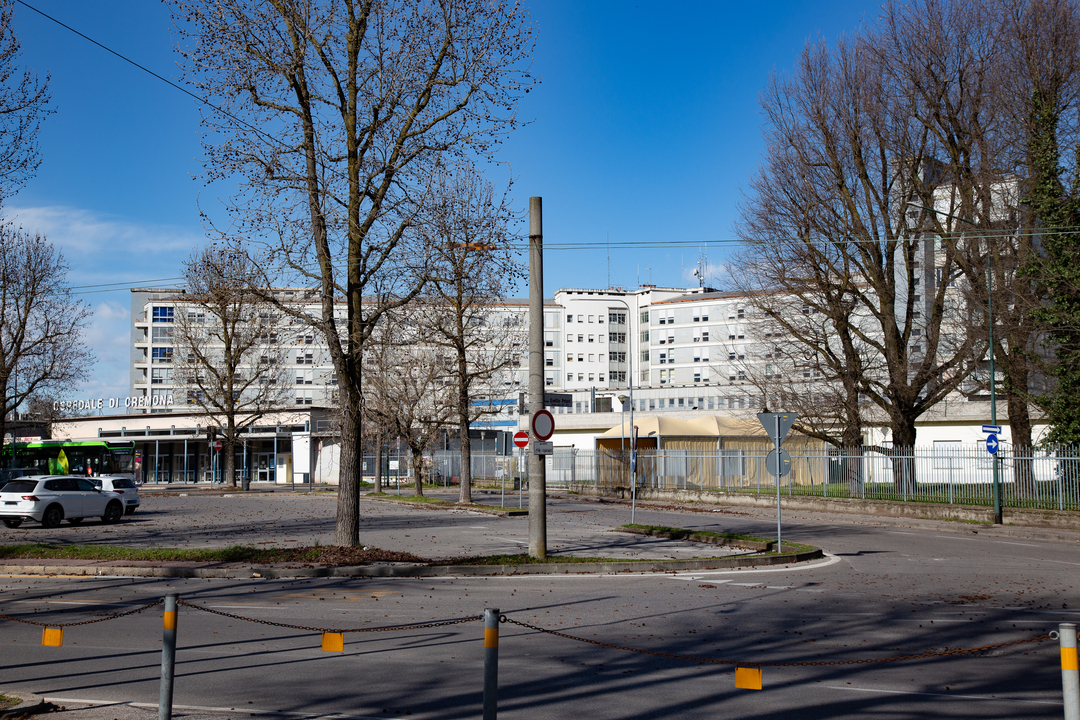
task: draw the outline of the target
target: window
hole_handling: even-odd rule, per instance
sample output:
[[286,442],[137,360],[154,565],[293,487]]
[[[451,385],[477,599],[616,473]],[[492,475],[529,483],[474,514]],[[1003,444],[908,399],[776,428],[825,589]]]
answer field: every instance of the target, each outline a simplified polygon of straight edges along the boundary
[[601,334],[598,337],[598,342],[600,343],[604,343],[605,341],[605,335]]
[[702,333],[700,328],[694,328],[693,333],[692,341],[696,343],[701,341],[701,337]]
[[187,318],[189,323],[205,323],[205,315],[202,311],[194,310],[188,310],[187,314]]
[[581,353],[577,355],[577,361],[580,362],[584,362],[584,357],[585,357],[583,353]]
[[733,352],[729,352],[728,355],[728,360],[735,360],[737,355]]
[[704,307],[706,308],[702,308],[702,313],[701,318],[702,322],[707,322],[709,319],[709,311],[708,307]]
[[737,374],[737,379],[741,381],[746,379],[745,372],[744,370],[739,370]]
[[605,382],[605,373],[601,372],[598,376],[598,381],[601,382]]
[[603,362],[605,361],[605,354],[601,353],[598,356],[598,361],[602,363]]
[[312,335],[305,335],[303,338],[303,343],[306,344],[313,344],[314,339]]
[[568,314],[567,317],[567,323],[573,323],[573,314]]
[[649,311],[642,311],[640,314],[640,323],[645,324],[649,323]]
[[588,323],[594,323],[595,317],[594,315],[589,315],[588,318]]
[[699,371],[695,371],[693,377],[693,382],[696,383],[700,383],[701,381],[701,372]]
[[554,367],[554,355],[551,353],[545,353],[545,367]]
[[677,401],[679,409],[680,408],[684,408],[685,406],[685,398],[680,397]]
[[154,323],[170,323],[174,322],[174,307],[154,306],[152,309],[152,319]]
[[648,330],[643,330],[645,331],[641,331],[640,336],[642,342],[649,342],[650,338],[650,334]]
[[739,308],[738,310],[737,308],[737,319],[744,319],[745,317],[745,311],[743,308]]
[[640,356],[641,362],[645,363],[650,361],[650,350],[642,350]]
[[626,333],[610,333],[609,336],[612,342],[618,344],[626,344]]
[[700,308],[696,308],[693,310],[692,321],[696,323],[701,321],[701,312]]
[[610,312],[608,317],[609,323],[616,324],[626,324],[626,314],[623,312]]
[[572,362],[574,359],[574,357],[572,353],[568,353],[567,356],[567,362]]
[[567,373],[567,377],[566,378],[567,382],[572,382],[573,380],[573,373]]
[[709,340],[709,331],[707,328],[702,330],[702,342],[708,342]]
[[649,402],[649,410],[655,410],[656,408],[656,403],[655,399],[650,398],[648,402]]
[[172,363],[173,359],[173,348],[169,347],[162,347],[160,348],[156,347],[152,349],[152,362],[156,364],[161,363]]
[[589,382],[594,382],[595,380],[594,373],[590,373],[589,372],[588,377]]
[[545,377],[545,386],[553,386],[554,384],[554,378],[549,375]]
[[584,336],[583,334],[579,334],[578,336],[577,334],[577,342],[581,343],[584,342]]
[[588,341],[589,343],[593,343],[595,340],[595,336],[591,334],[589,335],[588,336]]
[[700,348],[693,348],[693,362],[698,363],[696,362],[701,362],[701,352]]
[[666,384],[668,375],[667,374],[667,369],[663,369],[659,371],[659,380],[660,384]]
[[589,354],[588,357],[588,361],[591,362],[595,362],[595,355],[593,354]]
[[599,315],[597,319],[598,324],[603,324],[604,322],[604,317],[603,315]]
[[584,373],[578,373],[578,374],[577,378],[579,382],[583,382],[584,380]]
[[666,364],[667,360],[667,353],[659,353],[659,364]]
[[174,329],[171,327],[154,327],[152,331],[152,341],[155,343],[172,343],[174,336]]
[[172,383],[173,377],[173,372],[172,368],[154,368],[151,372],[151,384],[161,384]]
[[555,334],[552,332],[545,332],[544,337],[545,347],[554,347],[554,338]]
[[313,400],[313,390],[297,390],[295,396],[295,401],[297,405],[311,405]]

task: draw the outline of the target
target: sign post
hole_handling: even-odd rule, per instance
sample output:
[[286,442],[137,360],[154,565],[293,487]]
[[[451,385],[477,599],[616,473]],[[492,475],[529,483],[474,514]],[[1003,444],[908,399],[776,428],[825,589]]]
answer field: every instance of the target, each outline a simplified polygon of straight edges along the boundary
[[635,524],[636,504],[636,488],[638,483],[637,479],[636,452],[638,440],[638,426],[634,425],[632,429],[631,463],[632,495],[632,509],[631,524]]
[[777,532],[776,552],[782,552],[781,533],[780,477],[788,474],[790,470],[790,456],[779,448],[797,417],[795,413],[758,413],[757,416],[766,432],[773,441],[774,448],[767,459],[767,469],[774,474],[776,486]]

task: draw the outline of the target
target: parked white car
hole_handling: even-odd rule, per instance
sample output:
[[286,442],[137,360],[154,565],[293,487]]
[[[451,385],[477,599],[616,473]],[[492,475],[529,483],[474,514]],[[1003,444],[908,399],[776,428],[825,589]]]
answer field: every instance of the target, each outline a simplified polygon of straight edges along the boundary
[[8,528],[18,528],[25,520],[34,520],[49,528],[55,528],[65,519],[72,524],[77,524],[87,517],[100,517],[102,522],[112,524],[120,521],[125,514],[123,495],[96,487],[89,478],[74,476],[41,476],[33,478],[23,478],[10,481],[0,492],[0,519]]
[[129,515],[134,513],[141,503],[139,492],[137,487],[133,480],[125,477],[99,476],[85,478],[102,490],[113,492],[122,495],[125,507],[125,514]]

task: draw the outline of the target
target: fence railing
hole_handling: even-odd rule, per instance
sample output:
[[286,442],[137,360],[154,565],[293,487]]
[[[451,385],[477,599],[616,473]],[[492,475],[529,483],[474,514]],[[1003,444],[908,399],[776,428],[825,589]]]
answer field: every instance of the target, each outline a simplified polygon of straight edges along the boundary
[[[992,505],[994,460],[983,445],[950,444],[946,447],[918,448],[867,448],[791,453],[791,471],[780,480],[781,494],[981,505]],[[775,491],[775,479],[766,469],[767,450],[638,450],[635,471],[631,470],[630,451],[557,448],[547,462],[546,480],[548,487],[566,487],[574,483],[613,487],[663,488],[757,493]],[[1004,506],[1080,511],[1080,448],[1027,449],[1001,445],[998,454],[998,475]]]

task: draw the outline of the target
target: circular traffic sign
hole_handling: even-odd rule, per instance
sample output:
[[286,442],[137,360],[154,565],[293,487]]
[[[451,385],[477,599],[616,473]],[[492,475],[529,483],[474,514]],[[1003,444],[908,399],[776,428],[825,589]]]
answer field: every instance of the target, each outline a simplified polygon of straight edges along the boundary
[[777,477],[785,476],[790,472],[791,466],[791,461],[789,453],[785,449],[774,450],[770,451],[766,459],[766,467],[769,473]]
[[220,441],[215,441],[212,446],[215,451],[219,451],[222,449],[223,445]]
[[527,446],[529,442],[529,434],[523,431],[520,431],[514,434],[513,440],[516,447],[523,448]]
[[547,409],[541,409],[534,413],[531,420],[531,426],[534,436],[541,441],[547,441],[554,434],[555,425],[553,416]]
[[998,453],[999,443],[997,435],[993,434],[989,434],[986,439],[986,449],[991,455]]

